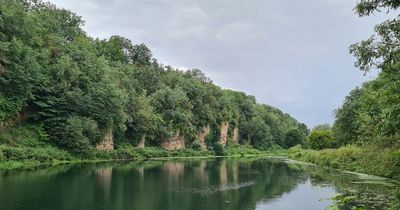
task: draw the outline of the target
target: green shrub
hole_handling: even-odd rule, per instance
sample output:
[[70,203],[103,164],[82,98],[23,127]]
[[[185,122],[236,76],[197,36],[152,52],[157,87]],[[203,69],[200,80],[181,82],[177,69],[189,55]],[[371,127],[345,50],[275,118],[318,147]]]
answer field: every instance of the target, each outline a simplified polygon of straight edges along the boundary
[[290,153],[299,152],[302,150],[302,146],[298,144],[298,145],[292,147],[288,149],[289,154]]
[[292,129],[286,133],[284,146],[286,147],[284,148],[290,148],[295,146],[299,144],[304,144],[305,138],[304,134],[298,129]]
[[218,144],[215,144],[213,149],[214,149],[215,154],[218,156],[224,156],[226,154],[225,151],[224,146],[222,144],[216,143]]
[[226,148],[225,153],[229,156],[239,156],[254,155],[258,155],[262,153],[261,151],[254,148],[250,145],[240,145],[236,144],[234,145],[230,145]]
[[203,149],[203,147],[199,140],[197,140],[193,142],[191,147],[193,148],[191,149],[198,150],[199,151]]
[[0,147],[0,161],[4,161],[5,159],[2,151]]
[[44,130],[41,126],[37,125],[29,125],[24,124],[20,125],[12,126],[5,128],[3,128],[0,133],[0,143],[6,144],[14,146],[38,147],[42,147],[45,146],[45,134]]
[[338,148],[339,149],[327,149],[318,151],[312,150],[304,150],[292,149],[288,150],[288,156],[293,159],[311,163],[323,166],[358,172],[391,178],[400,179],[400,151],[395,148],[380,148],[376,146],[369,146],[359,147],[350,145]]
[[51,133],[50,140],[55,143],[62,147],[67,149],[75,154],[87,157],[89,156],[92,148],[92,144],[94,144],[100,140],[101,134],[98,127],[97,122],[89,118],[83,117],[73,116],[68,118],[66,120],[62,119],[52,120],[47,122],[47,132]]
[[0,148],[3,154],[3,159],[7,161],[28,161],[26,160],[36,161],[42,163],[49,163],[53,161],[54,160],[65,161],[69,161],[74,159],[74,157],[66,151],[62,150],[52,147],[49,146],[41,148],[37,148],[15,147],[2,145]]
[[308,141],[308,146],[312,149],[319,150],[323,149],[330,148],[332,147],[333,139],[333,135],[331,130],[313,130],[310,135]]

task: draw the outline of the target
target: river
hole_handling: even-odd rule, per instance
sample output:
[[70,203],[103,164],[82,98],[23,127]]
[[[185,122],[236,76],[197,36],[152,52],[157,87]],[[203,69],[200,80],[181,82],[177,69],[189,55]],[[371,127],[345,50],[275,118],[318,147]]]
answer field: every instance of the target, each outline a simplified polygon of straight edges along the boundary
[[282,158],[271,158],[249,159],[238,159],[171,160],[167,161],[147,161],[141,162],[64,165],[28,170],[17,170],[0,172],[0,210],[76,210],[80,209],[91,210],[112,209],[159,210],[221,210],[225,209],[244,210],[269,210],[291,209],[318,210],[323,209],[332,204],[330,198],[338,193],[351,192],[357,195],[357,202],[371,209],[386,209],[395,185],[389,181],[325,168],[292,162]]

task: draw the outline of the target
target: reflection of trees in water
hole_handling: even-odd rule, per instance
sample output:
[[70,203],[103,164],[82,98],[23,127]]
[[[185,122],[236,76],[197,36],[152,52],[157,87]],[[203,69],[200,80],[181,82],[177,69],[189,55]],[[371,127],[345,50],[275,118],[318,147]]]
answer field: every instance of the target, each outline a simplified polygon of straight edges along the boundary
[[226,185],[228,181],[228,178],[226,161],[225,159],[221,161],[219,171],[220,185]]
[[[49,209],[186,209],[254,209],[258,201],[277,197],[290,190],[301,180],[301,176],[288,176],[298,173],[293,171],[279,161],[244,161],[219,159],[215,161],[208,160],[196,161],[139,162],[128,164],[114,165],[110,164],[54,167],[30,172],[16,172],[9,176],[3,175],[0,190],[0,194],[6,193],[1,189],[7,189],[13,196],[0,196],[0,209],[12,209],[11,206],[4,206],[4,204],[17,203],[30,203],[32,208],[45,209],[44,205]],[[29,190],[16,184],[20,182],[30,184]]]
[[[232,196],[228,206],[223,207],[223,209],[254,209],[257,203],[261,200],[266,201],[274,199],[281,196],[281,195],[294,189],[301,181],[305,180],[306,176],[299,171],[294,171],[288,168],[287,165],[280,161],[268,160],[255,160],[257,161],[242,162],[236,163],[239,167],[238,169],[232,171],[238,171],[238,178],[239,182],[253,181],[255,184],[249,187],[244,188],[240,190],[231,192]],[[237,161],[233,160],[232,166],[234,166]]]
[[85,209],[91,209],[96,199],[93,195],[93,192],[99,192],[104,194],[97,189],[98,183],[94,171],[97,167],[94,165],[67,165],[65,166],[59,166],[31,171],[18,171],[12,172],[12,176],[3,176],[4,180],[3,185],[0,186],[0,209]]
[[97,180],[97,185],[102,189],[104,193],[107,198],[110,196],[109,194],[111,186],[112,174],[113,167],[105,167],[103,168],[96,168],[94,172],[95,176]]
[[[273,200],[292,190],[299,184],[308,179],[308,173],[314,185],[334,184],[339,191],[347,187],[354,187],[351,181],[356,181],[353,175],[342,174],[335,171],[304,165],[288,164],[276,159],[261,160],[243,159],[234,160],[230,159],[220,159],[216,160],[186,161],[161,161],[135,162],[126,164],[77,165],[61,166],[31,171],[15,171],[1,174],[0,183],[0,209],[13,209],[12,203],[22,203],[29,204],[30,209],[155,209],[172,210],[189,209],[235,209],[239,210],[254,209],[258,202]],[[380,187],[376,185],[354,185],[358,190],[380,192]],[[387,188],[382,187],[382,191]]]
[[195,173],[200,181],[203,185],[208,183],[209,179],[208,178],[208,174],[206,169],[207,163],[207,161],[205,160],[201,160],[199,166],[194,169],[194,170],[198,171],[196,172]]
[[183,177],[185,165],[183,163],[177,162],[166,162],[162,165],[161,166],[161,170],[163,175],[168,178],[168,182],[172,184],[171,182],[174,182],[174,184],[179,184],[179,180]]

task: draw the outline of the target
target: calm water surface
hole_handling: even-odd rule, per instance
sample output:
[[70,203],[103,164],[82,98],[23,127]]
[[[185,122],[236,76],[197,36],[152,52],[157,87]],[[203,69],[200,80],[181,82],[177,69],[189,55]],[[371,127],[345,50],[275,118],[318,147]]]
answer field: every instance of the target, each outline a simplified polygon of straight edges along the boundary
[[[7,171],[0,174],[0,210],[7,210],[56,210],[72,210],[83,209],[88,210],[115,209],[158,210],[186,210],[190,209],[219,210],[227,209],[244,210],[285,209],[290,210],[297,209],[312,210],[323,209],[331,204],[328,198],[346,190],[357,191],[362,196],[370,198],[363,202],[377,203],[372,200],[378,198],[387,198],[393,186],[369,181],[355,175],[308,165],[289,163],[283,159],[275,158],[265,158],[263,159],[222,159],[187,161],[152,161],[129,163],[115,163],[83,165],[68,165],[32,170]],[[371,204],[368,208],[375,209],[383,209],[388,208],[382,204],[375,206]]]

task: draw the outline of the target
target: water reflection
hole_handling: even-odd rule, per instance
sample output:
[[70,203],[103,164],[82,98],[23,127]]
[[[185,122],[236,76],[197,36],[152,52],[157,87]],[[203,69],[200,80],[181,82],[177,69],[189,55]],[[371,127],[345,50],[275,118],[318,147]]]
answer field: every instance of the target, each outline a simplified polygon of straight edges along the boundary
[[[159,161],[137,162],[126,164],[68,165],[35,170],[15,171],[4,172],[0,174],[0,209],[12,210],[17,209],[58,209],[62,210],[83,209],[141,209],[145,210],[160,209],[164,210],[197,209],[230,209],[234,210],[273,209],[323,209],[330,201],[320,201],[320,199],[329,197],[338,192],[349,189],[362,192],[364,196],[388,198],[393,187],[387,185],[367,183],[353,174],[348,174],[313,166],[287,163],[281,159],[218,159],[216,160],[184,161]],[[377,209],[386,207],[381,205]]]
[[111,197],[110,196],[109,192],[110,194],[112,176],[112,172],[113,168],[111,167],[99,167],[101,168],[96,168],[94,171],[97,182],[95,183],[101,190],[104,194],[105,197],[107,198]]

